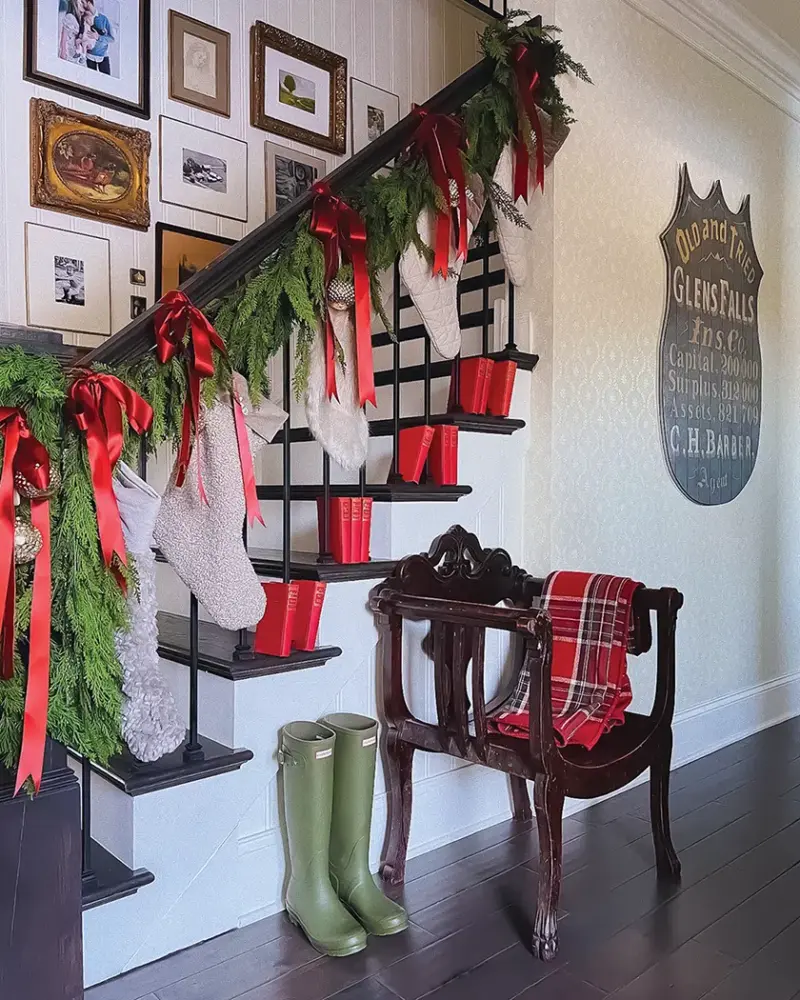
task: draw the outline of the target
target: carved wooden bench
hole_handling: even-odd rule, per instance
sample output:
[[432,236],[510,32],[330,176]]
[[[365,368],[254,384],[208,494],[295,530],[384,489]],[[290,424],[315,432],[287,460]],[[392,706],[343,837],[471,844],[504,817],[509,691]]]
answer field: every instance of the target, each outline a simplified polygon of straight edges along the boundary
[[[548,614],[537,609],[544,583],[514,565],[504,549],[483,549],[476,537],[457,525],[435,540],[428,554],[408,556],[398,564],[392,576],[373,590],[369,601],[383,635],[383,670],[384,746],[389,797],[389,826],[380,873],[392,885],[404,882],[412,803],[412,762],[415,749],[441,753],[508,773],[515,819],[532,819],[526,781],[534,781],[534,800],[540,845],[539,894],[533,933],[533,951],[545,961],[554,958],[558,950],[557,913],[561,877],[563,801],[565,797],[595,798],[619,789],[650,767],[651,815],[658,877],[678,879],[681,868],[670,837],[668,803],[675,679],[675,627],[683,596],[674,588],[638,589],[633,603],[634,653],[648,652],[652,645],[651,617],[654,612],[657,626],[657,685],[653,708],[649,716],[628,712],[624,725],[611,729],[591,751],[575,745],[559,748],[554,739],[550,689],[553,628]],[[416,719],[409,710],[403,688],[403,620],[430,622],[430,633],[423,645],[433,660],[437,722],[433,724]],[[514,675],[509,688],[487,706],[484,690],[485,629],[498,629],[518,636]],[[491,712],[507,699],[525,662],[530,670],[530,737],[528,741],[493,732],[488,722]],[[470,662],[472,667],[469,689],[467,679]]]

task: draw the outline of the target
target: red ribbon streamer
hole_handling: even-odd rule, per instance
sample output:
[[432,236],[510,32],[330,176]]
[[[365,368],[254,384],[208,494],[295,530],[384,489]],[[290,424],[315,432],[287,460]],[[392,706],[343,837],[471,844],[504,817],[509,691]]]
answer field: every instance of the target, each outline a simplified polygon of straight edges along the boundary
[[[325,287],[338,273],[341,259],[353,265],[356,307],[356,346],[359,405],[363,407],[368,402],[377,406],[372,355],[370,288],[366,257],[366,227],[359,214],[341,199],[333,195],[327,183],[323,181],[315,184],[313,190],[315,195],[310,230],[322,242],[325,261]],[[326,316],[326,393],[328,398],[338,398],[335,373],[335,340],[331,320]]]
[[425,156],[432,178],[439,189],[447,209],[437,211],[437,230],[433,273],[447,277],[449,273],[449,263],[452,234],[452,219],[450,181],[455,181],[458,193],[458,226],[457,259],[466,259],[468,247],[466,180],[461,152],[466,152],[466,138],[463,122],[453,116],[432,113],[422,107],[415,106],[414,110],[422,120],[414,134],[409,148],[412,155],[418,153]]
[[[31,521],[42,535],[42,547],[36,558],[34,571],[26,694],[21,752],[15,791],[15,796],[30,776],[37,792],[40,787],[43,771],[49,697],[51,592],[49,500],[45,498],[31,499]],[[19,473],[38,490],[47,489],[50,481],[50,465],[47,450],[32,434],[22,412],[15,408],[0,408],[0,431],[4,439],[2,474],[0,478],[0,607],[2,611],[2,663],[0,674],[4,680],[12,677],[15,640],[15,574],[14,541],[15,527],[14,476]]]
[[127,566],[125,545],[119,511],[113,488],[113,470],[122,453],[124,443],[123,412],[127,415],[129,425],[138,434],[144,433],[151,425],[153,412],[148,403],[116,377],[108,374],[92,373],[78,376],[70,387],[67,397],[67,409],[81,431],[85,432],[96,508],[99,537],[105,565],[112,570],[122,590],[126,592],[126,584],[119,566]]
[[514,71],[516,79],[520,121],[515,139],[516,156],[514,182],[514,200],[521,198],[527,202],[529,195],[530,156],[521,121],[523,114],[527,117],[536,139],[536,185],[544,191],[545,179],[545,157],[543,128],[534,97],[540,81],[540,75],[536,67],[536,56],[532,49],[524,43],[519,43],[515,48],[513,54]]
[[[201,381],[214,375],[213,347],[226,356],[226,347],[218,332],[201,311],[193,305],[183,292],[176,290],[168,293],[162,298],[155,322],[157,358],[162,365],[188,352],[187,372],[188,392],[184,410],[175,486],[183,485],[199,427]],[[253,460],[240,400],[234,389],[232,394],[235,425],[248,520],[251,526],[256,520],[263,522],[257,495]],[[204,488],[198,451],[198,486],[200,495],[204,502],[208,503]],[[188,346],[185,340],[188,330]]]

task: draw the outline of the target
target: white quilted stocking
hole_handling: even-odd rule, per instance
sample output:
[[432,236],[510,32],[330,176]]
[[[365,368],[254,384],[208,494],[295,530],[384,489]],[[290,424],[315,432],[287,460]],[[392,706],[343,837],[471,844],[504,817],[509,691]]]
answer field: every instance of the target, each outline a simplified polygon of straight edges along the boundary
[[[228,394],[223,394],[211,408],[201,408],[200,428],[183,486],[176,488],[174,472],[163,498],[155,529],[155,539],[169,563],[184,583],[196,596],[214,622],[228,630],[251,627],[259,622],[265,610],[265,595],[243,545],[242,530],[246,508],[232,403]],[[286,419],[286,412],[266,400],[256,409],[250,403],[245,380],[236,374],[236,387],[241,400],[253,455],[275,435]],[[200,496],[197,471],[199,456],[207,505]]]
[[[461,332],[458,315],[457,302],[458,283],[465,261],[456,259],[456,249],[452,245],[450,251],[450,274],[446,277],[433,273],[433,267],[412,242],[400,258],[400,274],[436,351],[445,359],[452,359],[458,354],[461,347]],[[417,224],[417,230],[423,243],[432,249],[435,245],[436,227],[436,213],[426,208],[420,215]],[[482,213],[484,202],[482,193],[471,191],[467,204],[468,218],[467,229],[470,239]]]
[[[525,285],[528,275],[528,257],[531,252],[530,231],[511,220],[496,203],[495,198],[490,195],[498,240],[506,271],[511,282],[517,287]],[[495,183],[507,194],[509,201],[513,200],[514,146],[513,140],[507,144],[502,152],[493,178]],[[516,210],[524,216],[527,209],[525,201],[521,198],[516,201]]]
[[369,430],[367,418],[359,403],[357,376],[356,338],[353,310],[328,307],[335,335],[344,353],[344,369],[337,361],[335,367],[338,398],[326,398],[325,334],[322,324],[310,350],[308,386],[306,396],[306,413],[309,429],[334,462],[347,471],[358,471],[367,460]]
[[145,762],[155,761],[178,748],[185,737],[185,726],[179,715],[173,696],[161,672],[158,654],[157,605],[155,582],[155,556],[152,549],[153,529],[161,502],[159,495],[123,462],[119,462],[115,474],[114,489],[118,504],[126,547],[135,559],[138,587],[130,587],[127,599],[131,620],[130,631],[116,633],[115,645],[123,672],[123,697],[122,736],[134,757]]

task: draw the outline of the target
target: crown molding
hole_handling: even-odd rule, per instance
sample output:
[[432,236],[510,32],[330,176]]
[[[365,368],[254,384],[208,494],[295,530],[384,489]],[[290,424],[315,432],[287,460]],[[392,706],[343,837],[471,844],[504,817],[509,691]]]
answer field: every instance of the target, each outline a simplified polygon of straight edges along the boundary
[[724,70],[764,97],[795,120],[800,121],[800,54],[734,0],[623,0],[626,4],[666,29]]

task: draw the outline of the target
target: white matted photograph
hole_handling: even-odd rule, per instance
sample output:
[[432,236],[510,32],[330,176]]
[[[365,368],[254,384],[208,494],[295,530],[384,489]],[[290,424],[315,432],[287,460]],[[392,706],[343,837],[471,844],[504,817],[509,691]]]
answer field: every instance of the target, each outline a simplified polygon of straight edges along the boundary
[[306,191],[319,179],[327,174],[327,164],[325,160],[272,142],[266,142],[266,199],[267,217],[271,216],[293,202]]
[[160,146],[160,195],[163,202],[169,203],[244,222],[248,219],[248,143],[224,135],[163,116],[160,120],[161,141]]
[[111,332],[110,299],[110,240],[26,222],[26,269],[27,321],[29,325],[51,329],[108,336]]
[[400,101],[397,95],[354,78],[351,82],[351,107],[352,153],[355,154],[382,135],[399,121],[400,113]]

